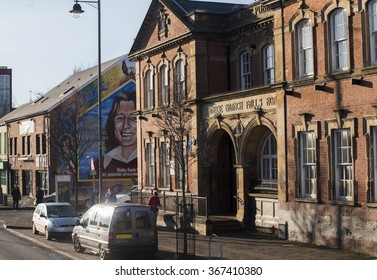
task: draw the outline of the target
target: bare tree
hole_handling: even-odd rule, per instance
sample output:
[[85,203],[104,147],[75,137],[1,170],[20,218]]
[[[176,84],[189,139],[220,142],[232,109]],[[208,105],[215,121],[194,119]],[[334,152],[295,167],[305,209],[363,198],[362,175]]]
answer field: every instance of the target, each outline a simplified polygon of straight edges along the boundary
[[85,107],[83,103],[85,99],[81,98],[79,93],[69,104],[65,105],[63,110],[57,116],[51,128],[51,147],[57,154],[60,159],[72,173],[74,178],[75,202],[76,208],[78,204],[78,194],[77,190],[78,184],[78,169],[80,165],[80,161],[96,139],[96,128],[97,122],[95,118],[91,118],[85,117],[84,112]]
[[186,193],[188,189],[187,183],[187,179],[189,168],[196,160],[196,150],[194,150],[194,145],[196,140],[191,139],[192,131],[192,126],[193,110],[189,107],[192,107],[185,101],[179,101],[177,100],[169,106],[162,109],[159,113],[155,124],[160,131],[165,135],[169,136],[170,140],[170,150],[165,151],[167,157],[172,159],[175,163],[176,175],[176,181],[179,185],[182,191],[182,211],[183,217],[182,217],[184,241],[184,255],[187,255],[187,238],[188,218],[186,197]]

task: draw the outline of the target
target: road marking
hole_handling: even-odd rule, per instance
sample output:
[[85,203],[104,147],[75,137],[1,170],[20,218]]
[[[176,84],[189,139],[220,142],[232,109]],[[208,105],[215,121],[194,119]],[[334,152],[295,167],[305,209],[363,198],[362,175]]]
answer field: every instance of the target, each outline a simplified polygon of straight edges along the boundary
[[11,229],[6,229],[10,232],[20,237],[28,240],[46,248],[51,249],[58,253],[63,255],[74,260],[84,260],[68,253],[58,250],[51,246],[48,246],[48,244],[44,243],[41,242],[28,236]]

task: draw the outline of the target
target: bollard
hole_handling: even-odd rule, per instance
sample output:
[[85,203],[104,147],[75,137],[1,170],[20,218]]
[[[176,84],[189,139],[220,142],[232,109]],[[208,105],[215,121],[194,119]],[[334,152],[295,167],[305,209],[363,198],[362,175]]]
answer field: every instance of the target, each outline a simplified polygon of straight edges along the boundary
[[4,206],[8,206],[8,197],[9,196],[5,195],[3,197],[3,202]]

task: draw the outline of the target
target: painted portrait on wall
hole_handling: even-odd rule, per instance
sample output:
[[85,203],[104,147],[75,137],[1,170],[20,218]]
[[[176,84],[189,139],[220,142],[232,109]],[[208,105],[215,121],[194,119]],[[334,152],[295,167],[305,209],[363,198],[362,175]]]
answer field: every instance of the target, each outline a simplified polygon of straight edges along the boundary
[[[132,114],[136,109],[136,86],[134,78],[133,64],[127,60],[123,60],[107,70],[102,76],[101,112],[102,136],[102,172],[103,186],[107,187],[112,185],[129,186],[137,184],[136,118]],[[82,136],[87,140],[79,144],[78,151],[79,150],[78,180],[80,185],[90,184],[98,179],[99,162],[98,127],[98,89],[97,80],[94,80],[82,88],[76,95],[75,99],[66,104],[60,115],[66,118],[65,127],[61,133],[72,134],[69,130],[75,127]],[[64,174],[66,168],[62,160],[60,167],[58,164],[58,174]],[[71,111],[75,111],[78,115],[76,124],[72,123],[72,115]]]

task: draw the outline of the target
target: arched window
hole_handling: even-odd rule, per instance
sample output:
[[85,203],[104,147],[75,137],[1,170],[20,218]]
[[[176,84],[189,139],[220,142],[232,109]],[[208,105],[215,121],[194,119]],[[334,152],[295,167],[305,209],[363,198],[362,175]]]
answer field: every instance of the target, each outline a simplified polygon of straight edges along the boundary
[[154,103],[154,99],[153,78],[153,74],[151,70],[149,70],[146,72],[145,85],[145,108],[150,109],[148,108],[153,108]]
[[264,76],[264,81],[265,85],[273,84],[275,82],[274,63],[274,45],[272,44],[270,44],[263,48],[263,56]]
[[299,77],[307,77],[313,75],[313,47],[312,26],[311,21],[307,19],[301,21],[297,26],[297,37],[298,51],[298,55]]
[[159,74],[160,80],[160,91],[161,97],[160,95],[161,101],[161,105],[166,106],[169,104],[169,86],[168,71],[168,67],[165,65],[163,65],[160,69],[160,76]]
[[348,33],[347,18],[347,14],[345,9],[337,9],[331,14],[330,19],[331,36],[332,64],[332,71],[343,71],[349,69],[348,58]]
[[278,181],[277,180],[277,143],[275,138],[273,134],[271,133],[267,138],[263,146],[261,162],[261,179],[265,182],[269,181],[274,182]]
[[241,90],[245,90],[250,88],[251,86],[251,57],[249,52],[245,51],[240,55],[240,64],[241,70],[240,68],[241,76]]
[[176,99],[179,103],[179,101],[184,101],[186,98],[186,94],[185,79],[186,81],[185,68],[184,61],[181,59],[180,59],[176,62],[175,81],[175,86],[176,94],[175,92]]

